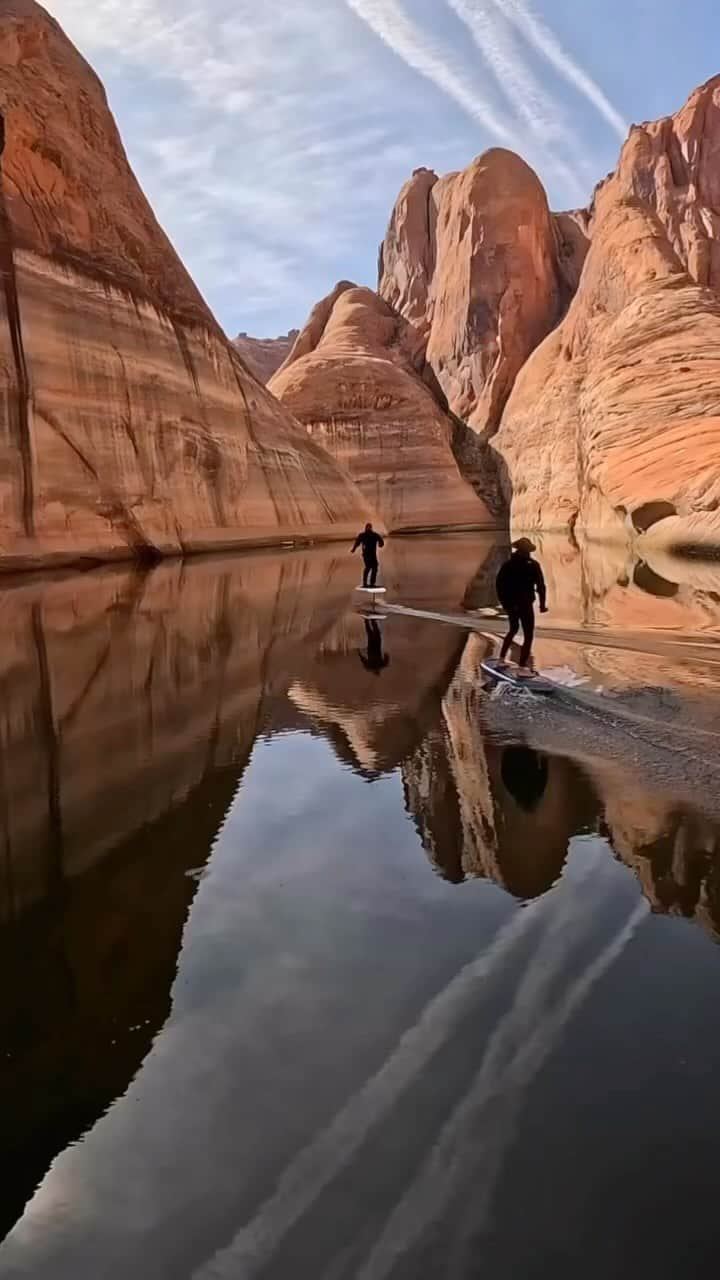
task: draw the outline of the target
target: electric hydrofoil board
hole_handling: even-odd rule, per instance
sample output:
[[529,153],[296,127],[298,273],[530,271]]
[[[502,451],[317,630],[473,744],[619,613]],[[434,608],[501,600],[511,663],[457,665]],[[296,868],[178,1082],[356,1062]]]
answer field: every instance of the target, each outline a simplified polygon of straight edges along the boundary
[[533,693],[546,695],[554,693],[556,688],[554,684],[541,675],[531,675],[525,676],[518,674],[518,669],[501,663],[495,658],[488,658],[481,662],[481,669],[490,677],[500,682],[506,683],[516,688],[525,689]]

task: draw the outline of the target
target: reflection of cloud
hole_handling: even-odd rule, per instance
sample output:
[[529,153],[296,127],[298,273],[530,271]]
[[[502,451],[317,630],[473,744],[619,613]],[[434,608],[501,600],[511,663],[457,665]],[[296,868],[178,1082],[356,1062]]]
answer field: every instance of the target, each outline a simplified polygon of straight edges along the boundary
[[[592,932],[592,918],[598,903],[591,895],[582,894],[574,902],[575,913],[552,921],[536,952],[530,958],[512,1006],[501,1019],[491,1039],[475,1083],[448,1120],[424,1166],[391,1215],[359,1276],[359,1280],[382,1280],[391,1273],[399,1257],[403,1256],[459,1196],[472,1171],[482,1169],[481,1201],[473,1203],[472,1230],[481,1233],[506,1154],[512,1144],[517,1120],[530,1084],[558,1044],[567,1025],[597,983],[623,951],[648,912],[644,902],[637,905],[619,931],[558,999],[553,992],[554,983],[570,974],[569,955],[572,942],[580,942]],[[463,1265],[448,1274],[467,1275]]]
[[[194,1280],[220,1280],[241,1274],[248,1280],[261,1271],[286,1234],[351,1162],[370,1133],[386,1120],[399,1101],[467,1018],[477,1016],[478,985],[501,981],[514,956],[540,933],[510,1010],[503,1016],[491,1040],[475,1085],[446,1126],[424,1171],[393,1214],[361,1275],[369,1278],[388,1274],[384,1258],[390,1265],[457,1192],[457,1184],[467,1172],[467,1160],[484,1158],[476,1129],[467,1127],[489,1100],[503,1094],[510,1071],[514,1097],[521,1101],[524,1089],[557,1042],[565,1024],[621,950],[647,908],[642,904],[627,926],[571,986],[553,1008],[554,985],[572,970],[568,962],[573,946],[588,940],[607,891],[592,859],[569,869],[561,892],[539,900],[517,913],[484,953],[468,965],[428,1004],[417,1024],[404,1035],[390,1057],[317,1138],[296,1157],[282,1175],[276,1191],[226,1248],[195,1274]],[[396,1247],[399,1232],[405,1242],[401,1250]]]

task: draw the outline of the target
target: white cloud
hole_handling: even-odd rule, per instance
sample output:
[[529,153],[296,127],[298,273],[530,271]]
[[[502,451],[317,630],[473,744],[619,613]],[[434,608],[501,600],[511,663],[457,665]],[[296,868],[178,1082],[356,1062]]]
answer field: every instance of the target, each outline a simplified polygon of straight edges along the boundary
[[111,91],[132,73],[143,84],[142,105],[111,95],[137,175],[185,262],[229,327],[252,328],[253,312],[288,309],[288,320],[301,323],[312,302],[352,267],[339,259],[361,240],[374,248],[398,186],[414,161],[391,114],[367,56],[347,38],[353,21],[336,0],[314,0],[313,6],[289,6],[282,1],[218,0],[211,6],[192,0],[67,0],[49,0],[55,17],[110,81]]
[[[426,9],[423,24],[409,16],[400,0],[320,0],[295,5],[279,0],[123,0],[45,0],[51,10],[105,80],[133,166],[159,218],[203,292],[229,330],[301,324],[311,305],[342,276],[374,284],[375,251],[399,188],[415,165],[428,163],[444,171],[465,163],[492,142],[519,150],[554,187],[554,198],[573,202],[589,193],[592,183],[553,98],[524,62],[513,61],[513,45],[522,44],[514,14],[512,26],[497,20],[486,38],[475,14],[474,33],[493,77],[457,36],[461,30],[445,6]],[[378,39],[402,60],[396,71]],[[452,0],[456,13],[474,6]],[[428,13],[442,24],[428,27]]]

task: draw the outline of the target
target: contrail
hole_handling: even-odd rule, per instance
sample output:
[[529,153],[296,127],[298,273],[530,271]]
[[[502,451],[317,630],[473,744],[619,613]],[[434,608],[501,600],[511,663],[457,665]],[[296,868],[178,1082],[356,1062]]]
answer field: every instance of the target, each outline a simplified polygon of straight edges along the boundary
[[[501,89],[519,118],[528,127],[559,178],[581,195],[585,194],[588,179],[592,174],[577,137],[564,123],[562,107],[542,86],[522,56],[507,21],[491,0],[447,0],[448,4],[467,28]],[[587,171],[584,179],[567,163],[554,154],[553,143],[574,155],[575,163]]]
[[397,0],[346,0],[348,7],[394,52],[410,67],[428,79],[455,101],[500,142],[516,150],[521,144],[521,138],[500,116],[490,102],[481,97],[461,73],[451,66],[419,27],[409,18]]
[[554,34],[533,11],[525,0],[493,0],[496,7],[552,66],[590,102],[624,140],[628,132],[628,125],[595,81],[562,47]]
[[543,89],[532,72],[523,61],[512,37],[506,19],[496,8],[493,0],[447,0],[449,6],[469,30],[475,43],[487,62],[501,88],[522,120],[545,140],[566,139],[566,133],[559,121],[559,108]]

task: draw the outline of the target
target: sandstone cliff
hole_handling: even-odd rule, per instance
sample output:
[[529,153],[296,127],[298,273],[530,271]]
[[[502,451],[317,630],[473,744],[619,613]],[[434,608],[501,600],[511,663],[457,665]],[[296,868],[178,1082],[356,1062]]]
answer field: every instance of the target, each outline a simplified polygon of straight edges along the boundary
[[720,78],[697,90],[676,116],[632,129],[616,171],[598,189],[588,218],[591,246],[575,298],[564,321],[532,355],[518,377],[493,444],[503,458],[514,528],[570,528],[579,536],[637,542],[647,556],[663,546],[689,550],[720,545],[720,238],[720,190],[715,170],[720,138]]
[[494,521],[486,505],[460,473],[453,451],[454,439],[463,424],[454,424],[442,408],[433,389],[434,379],[426,364],[424,337],[371,290],[342,281],[313,311],[284,365],[270,381],[270,390],[305,425],[309,436],[328,450],[345,467],[389,530],[397,531],[422,527],[491,525]]
[[621,152],[617,169],[598,189],[599,194],[617,200],[627,198],[636,199],[656,213],[678,258],[696,283],[720,288],[720,76],[716,76],[693,92],[684,106],[674,115],[633,127]]
[[249,374],[219,328],[158,225],[130,169],[100,83],[51,17],[31,0],[0,0],[0,103],[5,139],[0,215],[1,322],[0,327],[0,394],[2,405],[0,512],[0,568],[94,557],[102,559],[199,549],[281,537],[350,534],[365,514],[358,492],[326,453],[300,434],[295,423]]
[[287,334],[274,338],[255,338],[243,332],[234,339],[233,344],[247,366],[259,381],[266,384],[288,356],[299,333],[298,329],[292,329]]
[[440,179],[428,169],[418,169],[399,195],[379,257],[379,293],[421,331],[427,340],[427,360],[435,372],[453,411],[477,430],[493,434],[514,380],[528,355],[555,325],[577,284],[586,247],[582,215],[551,215],[543,188],[533,171],[514,153],[497,148],[484,153],[465,170]]
[[655,213],[636,200],[618,199],[609,191],[598,200],[591,248],[578,291],[566,319],[532,355],[517,380],[493,444],[504,460],[514,528],[573,528],[579,536],[626,539],[652,531],[652,538],[677,543],[714,542],[720,533],[720,295],[691,281]]

